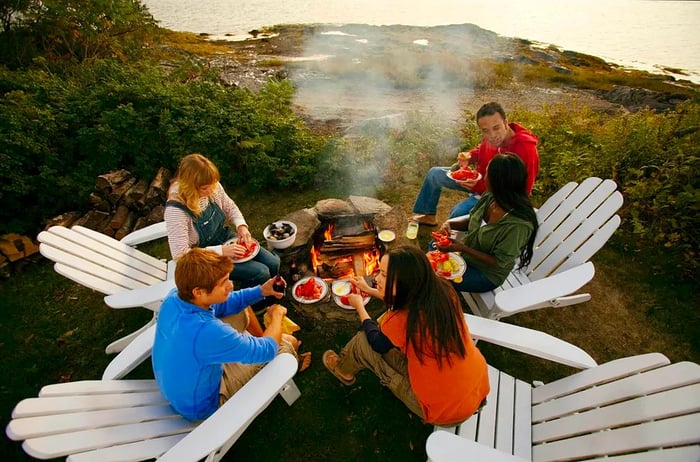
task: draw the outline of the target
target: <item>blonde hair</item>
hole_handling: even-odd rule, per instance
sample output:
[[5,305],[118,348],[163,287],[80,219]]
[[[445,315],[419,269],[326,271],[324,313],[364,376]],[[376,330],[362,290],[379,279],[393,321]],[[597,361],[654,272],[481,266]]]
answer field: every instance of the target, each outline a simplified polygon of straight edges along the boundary
[[234,267],[231,258],[218,254],[213,251],[195,247],[186,252],[178,258],[174,276],[176,285],[178,289],[178,296],[185,301],[191,302],[194,298],[193,291],[196,287],[203,289],[209,293],[213,290],[219,280],[230,273]]
[[220,180],[220,174],[218,169],[211,160],[198,153],[194,153],[186,156],[181,160],[178,169],[175,180],[178,184],[178,194],[182,202],[197,216],[201,213],[199,205],[200,196],[197,188],[214,184]]

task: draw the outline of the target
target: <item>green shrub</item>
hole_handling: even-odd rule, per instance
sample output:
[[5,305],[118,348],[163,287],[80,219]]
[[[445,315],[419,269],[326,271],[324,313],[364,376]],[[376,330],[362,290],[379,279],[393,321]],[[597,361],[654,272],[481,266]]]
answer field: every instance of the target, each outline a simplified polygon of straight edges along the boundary
[[662,114],[646,111],[613,115],[598,113],[586,108],[549,107],[538,113],[518,112],[510,115],[511,119],[521,121],[540,136],[541,167],[535,190],[545,198],[568,181],[578,181],[590,176],[615,179],[624,197],[622,235],[633,248],[663,248],[665,253],[675,254],[683,265],[678,269],[689,275],[696,275],[700,266],[697,261],[699,246],[697,230],[700,225],[700,158],[697,153],[700,142],[700,104],[689,100],[675,110]]
[[221,168],[223,180],[229,185],[246,184],[254,189],[301,188],[312,186],[317,179],[316,164],[326,142],[324,137],[313,135],[302,121],[291,112],[292,87],[288,82],[270,82],[258,95],[245,90],[223,87],[204,71],[195,72],[197,79],[183,81],[178,73],[167,75],[157,67],[146,64],[139,66],[125,66],[113,60],[99,60],[73,67],[69,75],[59,76],[38,70],[12,71],[0,68],[0,160],[9,167],[0,172],[0,196],[7,204],[0,213],[0,219],[8,228],[2,231],[33,232],[46,217],[84,206],[94,186],[96,176],[116,168],[127,168],[141,178],[150,178],[161,165],[174,170],[180,157],[192,152],[200,152],[209,157]]

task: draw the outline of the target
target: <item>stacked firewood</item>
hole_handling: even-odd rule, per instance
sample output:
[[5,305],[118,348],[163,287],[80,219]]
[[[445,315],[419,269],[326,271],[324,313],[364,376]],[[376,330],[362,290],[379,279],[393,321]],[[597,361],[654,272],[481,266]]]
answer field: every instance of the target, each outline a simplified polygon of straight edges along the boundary
[[80,225],[103,233],[119,240],[132,231],[158,222],[163,221],[164,206],[171,177],[170,171],[161,167],[153,179],[149,182],[143,179],[138,179],[128,171],[123,169],[109,172],[99,176],[96,181],[95,188],[89,199],[92,209],[83,215],[73,212],[63,214],[50,220],[47,227],[55,225],[70,226]]

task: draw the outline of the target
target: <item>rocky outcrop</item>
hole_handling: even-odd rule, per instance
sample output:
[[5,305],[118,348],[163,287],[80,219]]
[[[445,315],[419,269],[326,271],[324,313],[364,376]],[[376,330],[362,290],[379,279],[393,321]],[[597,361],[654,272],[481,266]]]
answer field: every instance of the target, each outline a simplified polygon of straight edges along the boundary
[[601,96],[608,101],[622,106],[631,112],[635,112],[645,108],[658,112],[663,112],[674,109],[678,105],[689,98],[681,94],[673,94],[657,92],[642,88],[635,88],[624,86],[616,86],[611,90],[606,92],[602,92]]

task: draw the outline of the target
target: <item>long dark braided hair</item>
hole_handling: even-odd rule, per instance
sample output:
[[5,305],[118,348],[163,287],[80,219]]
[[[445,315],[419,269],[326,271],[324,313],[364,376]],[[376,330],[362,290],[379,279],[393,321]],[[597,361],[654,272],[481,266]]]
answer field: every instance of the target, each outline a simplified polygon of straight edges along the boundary
[[421,364],[426,355],[435,357],[440,369],[445,359],[451,365],[450,355],[454,354],[463,359],[466,355],[465,341],[471,341],[467,336],[462,309],[456,291],[448,281],[437,276],[432,269],[425,253],[415,246],[404,246],[390,250],[384,297],[385,302],[395,310],[408,310],[407,322],[406,341],[410,342]]
[[530,263],[533,253],[534,244],[538,228],[537,217],[526,188],[527,180],[527,171],[524,163],[518,156],[512,153],[503,153],[495,156],[487,166],[487,176],[491,192],[497,204],[504,210],[511,214],[519,217],[532,223],[533,229],[527,244],[521,251],[518,269],[525,267]]

